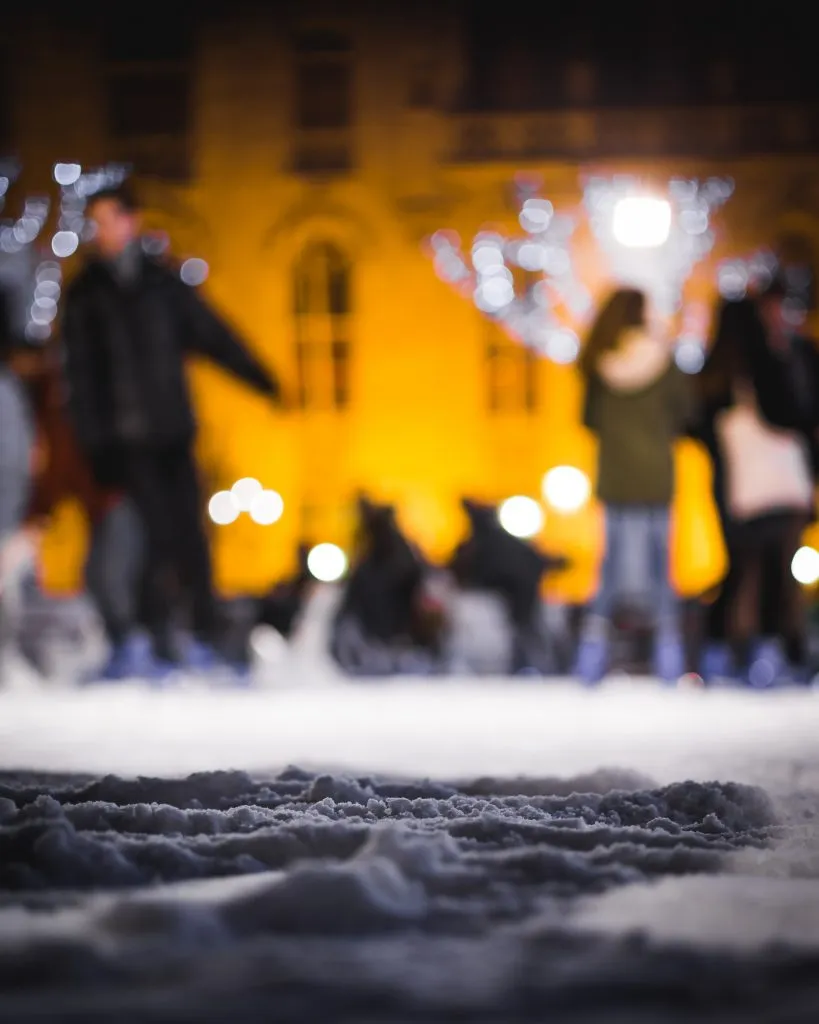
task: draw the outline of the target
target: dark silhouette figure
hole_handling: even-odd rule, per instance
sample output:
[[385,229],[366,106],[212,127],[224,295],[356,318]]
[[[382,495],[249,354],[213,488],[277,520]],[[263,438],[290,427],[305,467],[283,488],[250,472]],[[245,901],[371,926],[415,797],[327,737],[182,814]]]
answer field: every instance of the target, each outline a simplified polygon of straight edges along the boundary
[[539,552],[530,544],[509,534],[500,524],[495,507],[464,499],[463,505],[470,522],[471,534],[457,549],[449,566],[457,583],[464,589],[489,591],[500,597],[507,609],[513,640],[511,672],[515,674],[534,671],[549,674],[554,668],[550,647],[542,622],[541,582],[545,573],[565,568],[566,561]]
[[428,671],[440,650],[440,631],[425,599],[425,585],[428,569],[422,556],[406,538],[397,523],[393,506],[376,504],[363,497],[358,501],[359,531],[353,564],[336,619],[331,650],[341,667],[352,674],[379,675],[405,671],[420,671],[423,664]]
[[[95,194],[88,200],[87,215],[95,228],[96,257],[89,259],[67,292],[64,320],[65,378],[69,391],[69,408],[78,442],[99,487],[122,490],[136,506],[146,534],[148,573],[155,593],[150,605],[160,621],[170,620],[176,602],[173,581],[181,583],[189,600],[194,638],[183,657],[191,669],[209,669],[219,664],[222,629],[212,583],[210,551],[203,523],[203,505],[194,453],[196,422],[185,370],[187,356],[202,355],[277,402],[279,393],[276,380],[250,353],[223,320],[169,266],[150,257],[142,249],[140,212],[132,194],[122,188]],[[153,648],[147,656],[131,634],[114,651],[102,678],[164,673],[177,652]]]

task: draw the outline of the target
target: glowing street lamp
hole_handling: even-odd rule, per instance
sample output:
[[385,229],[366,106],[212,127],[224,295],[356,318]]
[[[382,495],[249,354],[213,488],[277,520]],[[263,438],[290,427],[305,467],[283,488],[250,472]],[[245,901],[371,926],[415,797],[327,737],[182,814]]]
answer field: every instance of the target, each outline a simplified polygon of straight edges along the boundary
[[630,196],[618,200],[613,210],[612,232],[617,242],[628,248],[658,248],[665,244],[669,237],[672,224],[672,209],[669,201],[646,196]]

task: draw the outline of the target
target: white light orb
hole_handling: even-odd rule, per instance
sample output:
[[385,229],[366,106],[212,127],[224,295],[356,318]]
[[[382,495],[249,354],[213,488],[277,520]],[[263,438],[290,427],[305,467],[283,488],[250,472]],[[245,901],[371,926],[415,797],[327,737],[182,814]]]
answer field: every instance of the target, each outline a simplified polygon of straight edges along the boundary
[[490,267],[504,264],[504,240],[500,235],[490,232],[482,232],[476,238],[471,250],[471,258],[474,269],[479,273],[486,273]]
[[74,254],[78,249],[80,241],[78,234],[72,231],[59,231],[53,236],[52,243],[52,250],[55,256],[62,259],[67,258]]
[[180,276],[183,282],[187,285],[193,287],[199,286],[207,279],[209,272],[208,264],[204,260],[197,258],[193,258],[185,261],[180,268]]
[[235,522],[239,515],[239,511],[230,491],[220,491],[213,495],[208,504],[208,514],[213,523],[220,526],[226,526]]
[[552,203],[545,199],[533,197],[525,201],[519,215],[519,221],[523,229],[532,234],[541,233],[549,227],[554,214],[554,209]]
[[794,555],[791,565],[792,573],[797,582],[805,586],[811,586],[819,582],[819,551],[809,546],[803,546]]
[[328,543],[322,543],[313,548],[308,554],[307,567],[312,576],[320,582],[331,583],[339,581],[347,571],[348,563],[346,555],[338,546]]
[[545,519],[543,511],[538,502],[526,496],[513,496],[503,502],[498,511],[499,522],[505,531],[513,536],[523,539],[527,539],[535,536],[542,531]]
[[67,187],[73,185],[79,180],[82,170],[80,165],[75,163],[58,163],[54,165],[53,176],[56,183],[63,187]]
[[557,511],[563,513],[573,513],[579,511],[588,501],[591,495],[591,483],[588,476],[579,468],[571,466],[558,466],[548,471],[545,475],[543,481],[543,496],[548,505]]
[[557,329],[549,332],[544,347],[545,356],[558,365],[569,365],[576,361],[580,352],[580,342],[578,336],[572,331],[568,329]]
[[284,502],[280,494],[272,490],[263,490],[253,499],[249,511],[250,517],[257,525],[266,526],[273,525],[281,519],[284,511]]
[[705,347],[701,342],[695,339],[682,339],[675,349],[675,361],[678,368],[684,373],[693,375],[698,373],[703,369],[706,359]]
[[514,285],[504,276],[498,275],[484,278],[475,290],[473,297],[476,306],[482,311],[488,313],[497,313],[509,305],[514,300]]
[[668,201],[656,198],[635,196],[621,199],[614,205],[612,229],[615,240],[626,248],[658,248],[668,240],[672,222],[672,210]]
[[545,269],[549,259],[549,251],[546,246],[533,241],[525,243],[519,247],[517,254],[517,261],[519,266],[524,270],[534,272]]
[[254,502],[263,492],[263,486],[257,479],[250,477],[246,477],[241,479],[234,484],[230,492],[233,501],[238,511],[248,513],[250,512]]

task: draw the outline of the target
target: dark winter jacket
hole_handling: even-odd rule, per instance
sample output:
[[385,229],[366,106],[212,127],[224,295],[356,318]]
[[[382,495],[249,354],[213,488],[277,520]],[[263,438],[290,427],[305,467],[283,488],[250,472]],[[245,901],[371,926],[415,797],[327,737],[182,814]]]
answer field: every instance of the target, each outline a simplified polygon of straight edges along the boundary
[[200,298],[172,269],[142,255],[138,275],[131,283],[119,281],[107,263],[89,262],[68,290],[64,317],[65,371],[69,392],[69,406],[80,445],[92,456],[108,448],[131,444],[161,446],[191,443],[195,433],[195,423],[185,371],[185,358],[191,355],[203,355],[265,394],[278,395],[276,382]]
[[528,625],[539,606],[541,580],[547,572],[565,567],[565,560],[546,555],[537,550],[529,543],[506,532],[500,524],[494,507],[467,500],[462,504],[470,521],[471,534],[456,550],[449,567],[457,583],[463,588],[490,591],[500,596],[508,608],[512,622],[516,625]]
[[641,333],[625,338],[618,350],[604,355],[588,382],[584,418],[585,425],[597,435],[599,442],[597,493],[604,504],[646,505],[669,505],[672,499],[674,487],[673,443],[684,431],[691,413],[688,382],[673,361],[668,347]]
[[401,531],[396,521],[394,507],[387,505],[377,505],[363,498],[359,503],[360,527],[360,552],[352,567],[338,614],[339,621],[349,617],[356,620],[367,637],[387,644],[415,638],[416,614],[425,576],[425,567],[422,559]]

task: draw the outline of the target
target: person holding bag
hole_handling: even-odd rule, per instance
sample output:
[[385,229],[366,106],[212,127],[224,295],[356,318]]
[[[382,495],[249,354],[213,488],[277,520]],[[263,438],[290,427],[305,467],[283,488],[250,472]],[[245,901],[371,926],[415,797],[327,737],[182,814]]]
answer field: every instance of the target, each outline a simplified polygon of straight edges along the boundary
[[758,298],[724,304],[718,315],[715,342],[701,377],[704,436],[715,460],[715,479],[730,557],[730,568],[720,595],[708,613],[708,641],[702,667],[705,681],[741,676],[750,686],[765,687],[799,674],[804,662],[804,616],[800,586],[792,576],[791,563],[814,509],[819,361],[811,343],[787,330],[784,304],[787,291],[776,281]]

